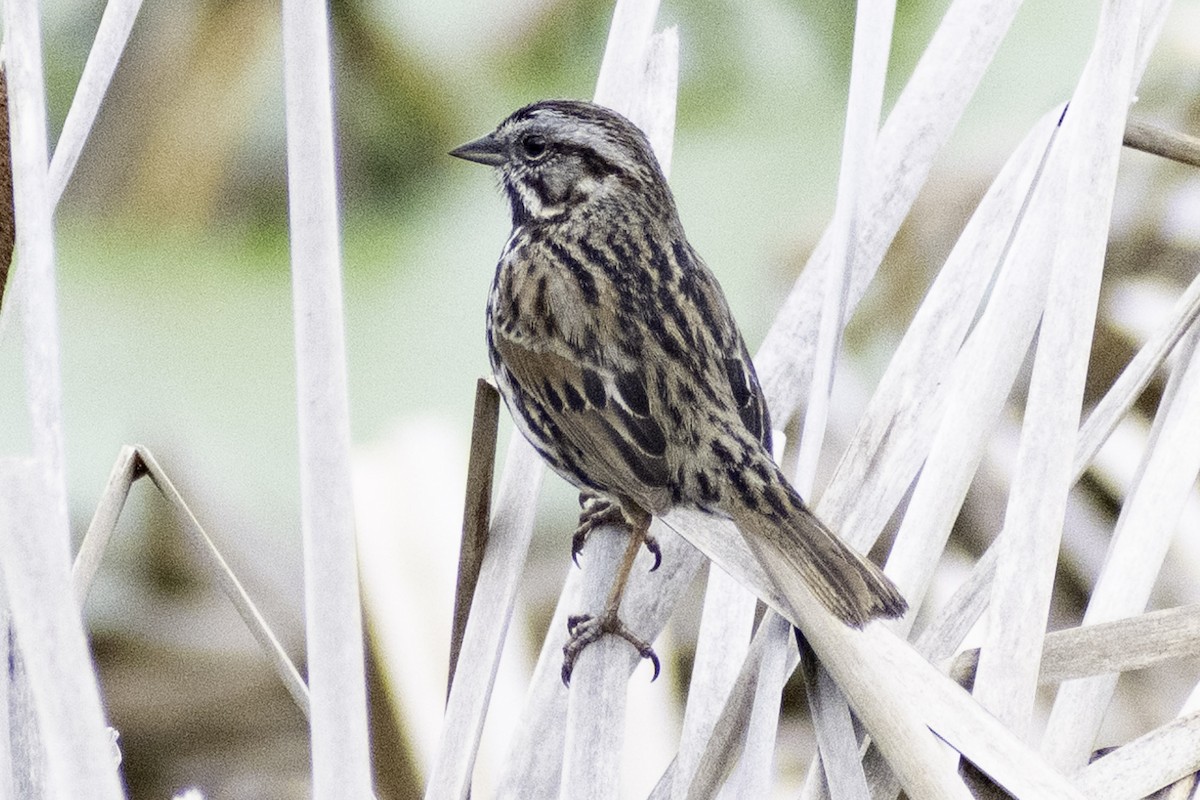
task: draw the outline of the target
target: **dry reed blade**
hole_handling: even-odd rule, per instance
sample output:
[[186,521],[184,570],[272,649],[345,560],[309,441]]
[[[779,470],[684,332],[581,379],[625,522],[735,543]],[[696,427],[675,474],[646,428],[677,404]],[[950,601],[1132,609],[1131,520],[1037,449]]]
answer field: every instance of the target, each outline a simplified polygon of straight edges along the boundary
[[307,719],[310,713],[308,689],[297,669],[258,609],[172,482],[148,449],[126,445],[121,448],[101,497],[75,559],[72,571],[72,587],[77,604],[82,608],[134,482],[147,474],[178,517],[185,537],[201,561],[203,567],[226,595],[270,661],[281,681]]
[[1122,143],[1128,147],[1191,166],[1200,167],[1200,138],[1160,127],[1141,120],[1130,120],[1127,124]]
[[340,234],[334,143],[328,8],[322,0],[283,0],[282,15],[290,251],[296,355],[301,521],[304,546],[307,665],[311,702],[310,727],[314,800],[370,798],[372,787],[368,734],[362,621],[351,480],[350,433],[345,354]]
[[[741,666],[747,659],[757,598],[718,566],[708,564],[708,577],[678,753],[670,774],[669,783],[662,788],[672,800],[685,800],[697,770],[710,760],[704,757],[705,747],[720,719],[727,699],[733,690],[741,672]],[[730,747],[723,747],[720,752],[729,753]]]
[[1090,797],[1102,797],[1106,800],[1140,800],[1185,776],[1195,774],[1200,768],[1200,710],[1176,719],[1110,752],[1090,763],[1080,771],[1078,781],[1081,789]]
[[[22,715],[9,718],[11,730],[35,731],[39,746],[20,754],[12,767],[36,785],[48,786],[66,796],[114,800],[123,796],[105,725],[95,674],[79,612],[73,603],[65,539],[56,549],[57,532],[53,510],[45,500],[52,495],[44,465],[35,459],[0,459],[0,572],[12,626],[4,636],[17,646],[8,663],[20,662],[25,680],[12,683],[22,692],[26,682],[31,702]],[[23,780],[16,785],[30,786]]]
[[[1123,505],[1103,569],[1091,597],[1082,624],[1089,625],[1139,613],[1144,609],[1161,566],[1178,517],[1200,471],[1200,422],[1193,410],[1200,405],[1200,328],[1194,328],[1179,345],[1178,361],[1160,403],[1134,486]],[[1059,689],[1042,746],[1053,761],[1067,769],[1078,768],[1085,764],[1116,683],[1116,675],[1067,682]]]
[[[1055,631],[1046,635],[1040,661],[1038,682],[1043,685],[1056,685],[1064,681],[1098,675],[1142,669],[1165,661],[1200,656],[1200,604],[1160,610],[1109,622]],[[961,651],[947,672],[960,684],[973,682],[979,655],[979,648]]]
[[32,458],[0,461],[0,530],[4,580],[18,642],[34,702],[44,761],[40,767],[50,787],[63,795],[106,799],[122,797],[84,629],[70,589],[69,533],[62,417],[62,398],[53,209],[48,189],[47,112],[38,3],[27,0],[5,2],[5,35],[17,258],[20,289],[9,299],[6,317],[15,316],[23,325],[25,379]]
[[902,678],[879,654],[867,650],[863,644],[865,633],[881,628],[875,624],[860,632],[852,630],[832,617],[812,596],[780,597],[774,584],[764,573],[758,560],[748,550],[731,523],[714,519],[697,510],[676,509],[664,516],[664,521],[770,604],[802,631],[849,699],[860,720],[884,750],[909,794],[926,798],[967,797],[965,788],[953,772],[947,770],[944,755],[915,706],[910,705],[898,683]]
[[[849,296],[849,309],[857,303],[929,170],[934,156],[949,135],[1007,29],[1018,6],[1013,3],[977,3],[963,0],[952,5],[882,131],[868,171],[871,181],[863,199],[865,227],[860,231],[858,272]],[[786,420],[794,410],[809,376],[820,293],[815,289],[829,263],[832,233],[828,230],[792,291],[756,358],[759,375],[776,421]],[[851,538],[860,547],[870,542]],[[835,489],[836,481],[826,491],[825,498]],[[855,487],[851,484],[846,490],[853,495]]]
[[[848,297],[856,260],[862,197],[867,184],[859,165],[868,162],[878,134],[895,14],[895,2],[857,4],[849,91],[833,229],[832,269],[828,270],[814,357],[814,373],[802,429],[795,486],[803,496],[811,498],[831,400],[837,355],[847,314]],[[818,752],[830,794],[835,798],[866,800],[870,795],[848,706],[824,668],[817,662],[804,675],[818,746]],[[773,761],[771,747],[747,748],[747,754],[758,753],[760,771],[770,771]],[[781,689],[788,676],[779,658],[778,687],[762,682],[758,688]],[[808,775],[808,787],[821,785],[813,771]],[[782,647],[790,646],[790,635],[783,636]],[[777,712],[771,729],[778,723]]]
[[[948,10],[882,128],[866,172],[868,184],[861,199],[861,214],[856,269],[848,298],[847,314],[858,304],[931,169],[934,158],[950,136],[1020,7],[1020,0],[955,0]],[[793,415],[809,384],[822,294],[820,288],[832,254],[831,230],[827,230],[814,250],[757,353],[755,363],[775,423],[782,426]]]
[[983,650],[973,692],[980,702],[1019,735],[1028,736],[1033,714],[1039,658],[1048,615],[1068,494],[1073,483],[1072,458],[1076,446],[1086,374],[1097,310],[1125,118],[1135,87],[1134,67],[1140,18],[1140,3],[1116,0],[1104,7],[1091,57],[1068,110],[1060,146],[1069,163],[1064,189],[1066,210],[1060,217],[1045,310],[1041,322],[1016,467],[1004,521],[1005,532],[998,559]]
[[921,737],[926,725],[1000,783],[1023,798],[1078,798],[1074,788],[945,676],[882,625],[874,624],[859,632],[837,623],[812,599],[795,609],[780,597],[730,523],[713,519],[699,511],[678,509],[668,513],[663,520],[773,606],[801,629],[846,695],[860,720],[884,753],[909,795],[930,798],[958,795],[959,782],[946,775],[945,753],[932,742]]
[[1073,464],[1075,480],[1079,479],[1116,426],[1136,401],[1169,354],[1200,315],[1200,275],[1196,276],[1178,299],[1167,321],[1156,334],[1146,341],[1103,397],[1092,410],[1080,430]]
[[947,403],[951,384],[946,375],[970,330],[1021,225],[1040,180],[1058,128],[1060,109],[1045,114],[1030,130],[992,182],[931,285],[874,392],[869,405],[818,505],[818,513],[859,548],[869,549],[892,514],[923,463]]
[[56,206],[72,174],[92,129],[101,104],[106,94],[141,6],[143,0],[108,0],[56,146],[49,170],[49,189],[52,205]]
[[[1189,287],[1177,303],[1170,319],[1156,335],[1146,342],[1080,428],[1074,459],[1074,480],[1078,480],[1119,420],[1128,410],[1179,339],[1195,321],[1200,311],[1200,276]],[[916,643],[916,648],[932,661],[948,658],[986,609],[999,549],[994,541],[976,564],[970,575],[921,633]]]

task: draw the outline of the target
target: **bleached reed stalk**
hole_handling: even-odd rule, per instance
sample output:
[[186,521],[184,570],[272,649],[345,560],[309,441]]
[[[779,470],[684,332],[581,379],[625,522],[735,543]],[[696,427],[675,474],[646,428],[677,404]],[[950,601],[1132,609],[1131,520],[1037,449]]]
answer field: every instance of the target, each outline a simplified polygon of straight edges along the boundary
[[[0,459],[0,566],[19,653],[12,654],[16,669],[10,685],[33,705],[15,703],[9,727],[23,737],[36,737],[38,746],[14,748],[22,763],[9,762],[16,790],[32,789],[73,797],[117,798],[122,796],[104,722],[95,676],[79,615],[70,590],[67,504],[61,405],[61,379],[52,201],[48,184],[47,124],[41,36],[37,3],[11,0],[5,4],[5,41],[17,240],[18,288],[6,302],[5,315],[15,315],[23,327],[25,376],[32,457]],[[36,713],[36,733],[29,713]]]
[[[685,800],[694,778],[704,761],[714,761],[712,757],[705,759],[705,749],[720,718],[726,701],[738,680],[742,665],[747,659],[757,598],[717,565],[709,564],[707,581],[678,753],[674,765],[660,781],[664,795],[653,796],[665,800],[667,791],[671,800]],[[735,759],[738,754],[730,747],[723,750]]]
[[[1163,560],[1182,507],[1200,471],[1200,421],[1194,411],[1200,401],[1200,329],[1195,328],[1178,346],[1178,361],[1162,397],[1136,481],[1123,506],[1100,578],[1097,582],[1083,620],[1084,626],[1138,613],[1144,608]],[[1064,683],[1058,693],[1043,740],[1043,751],[1063,769],[1077,768],[1085,764],[1116,685],[1116,673]]]
[[887,563],[888,571],[912,606],[909,616],[895,628],[906,632],[923,600],[937,562],[983,454],[986,442],[997,422],[1034,333],[1043,308],[1056,227],[1056,210],[1061,207],[1064,163],[1057,148],[1052,151],[1041,180],[1005,260],[982,315],[953,363],[945,409]]
[[838,354],[848,310],[848,296],[856,261],[861,202],[865,181],[861,167],[867,163],[878,133],[895,13],[895,3],[891,0],[857,3],[855,30],[847,108],[834,217],[830,227],[832,246],[830,258],[831,268],[827,271],[814,357],[813,377],[803,425],[795,486],[805,498],[811,496],[824,437]]
[[[1144,41],[1146,41],[1145,39]],[[973,471],[973,470],[972,469],[972,471]]]
[[1079,433],[1073,472],[1076,480],[1083,474],[1103,444],[1143,391],[1169,354],[1200,316],[1200,275],[1197,275],[1176,302],[1165,325],[1149,338],[1127,365],[1105,395],[1090,412]]
[[[1167,322],[1139,351],[1080,428],[1073,464],[1073,482],[1079,479],[1122,416],[1129,410],[1164,359],[1200,313],[1200,276],[1181,296]],[[917,650],[935,662],[950,656],[985,610],[1000,548],[995,541],[977,562],[970,575],[922,632],[916,643]],[[1086,675],[1062,675],[1056,680],[1047,679],[1046,674],[1051,636],[1047,638],[1047,649],[1043,654],[1039,681],[1053,683]],[[1159,642],[1160,655],[1170,658],[1170,650],[1165,643]],[[1132,665],[1122,666],[1114,665],[1108,671],[1122,671],[1139,668]],[[1137,658],[1137,650],[1124,652],[1129,658]],[[1095,658],[1104,658],[1101,652],[1094,654]],[[1094,641],[1088,646],[1099,647]]]
[[[814,358],[814,374],[803,426],[795,485],[802,496],[811,497],[825,431],[857,247],[860,197],[863,182],[859,168],[873,148],[878,128],[895,8],[887,2],[858,4],[847,114],[832,235],[831,267],[827,272]],[[835,797],[864,798],[868,795],[849,709],[819,665],[807,673],[810,701],[819,749],[826,757],[825,777]],[[760,665],[744,756],[725,787],[732,796],[761,796],[770,788],[781,691],[791,671],[784,657],[770,657]],[[767,652],[783,654],[793,643],[792,628],[770,611],[763,623]],[[810,791],[821,785],[820,777],[814,769],[808,774]]]
[[869,547],[884,527],[922,465],[950,394],[945,373],[977,318],[982,303],[1012,245],[1012,237],[1026,215],[1033,193],[1040,181],[1062,110],[1046,114],[1018,145],[986,192],[938,273],[888,365],[818,507],[819,514],[860,548]]
[[52,204],[57,204],[74,170],[120,59],[143,0],[108,0],[93,45],[90,51],[56,146],[49,170],[49,191]]
[[[1114,621],[1058,630],[1045,635],[1037,682],[1043,685],[1056,685],[1065,681],[1105,674],[1139,670],[1165,661],[1200,656],[1200,604],[1160,610]],[[960,652],[947,671],[960,683],[973,681],[979,658],[979,648]],[[1185,703],[1184,714],[1196,709]]]
[[459,656],[459,666],[447,701],[446,712],[434,762],[430,769],[425,789],[426,799],[465,798],[470,788],[471,778],[503,646],[532,534],[534,515],[544,470],[542,459],[521,435],[511,437],[493,507],[486,549]]
[[1042,316],[1017,465],[1004,522],[1005,533],[997,564],[984,643],[974,693],[981,703],[1022,737],[1030,734],[1038,670],[1069,489],[1073,483],[1072,466],[1095,319],[1125,117],[1134,91],[1133,73],[1140,20],[1140,1],[1116,0],[1104,7],[1093,53],[1068,110],[1061,145],[1069,163],[1065,176],[1067,210],[1060,216],[1045,312]]
[[[1040,315],[1048,266],[1044,264],[1056,241],[1052,217],[1064,202],[1053,196],[1061,192],[1066,180],[1066,160],[1055,148],[1045,166],[1040,190],[1033,195],[1027,222],[1020,227],[985,310],[958,358],[946,417],[942,421],[888,563],[912,604],[919,603],[933,568],[926,554],[941,551],[929,537],[945,537],[980,458],[984,436],[995,422]],[[1157,20],[1149,16],[1142,27],[1141,47],[1152,45],[1144,32],[1156,29]]]
[[[1128,412],[1165,359],[1200,315],[1200,276],[1198,276],[1180,297],[1165,324],[1145,343],[1090,414],[1080,429],[1073,461],[1073,482],[1078,481],[1119,421]],[[935,662],[949,656],[983,614],[994,575],[999,548],[994,541],[976,564],[969,576],[920,635],[916,645],[919,651]]]
[[1140,800],[1181,778],[1194,774],[1200,767],[1200,711],[1195,711],[1179,717],[1095,760],[1080,771],[1078,781],[1081,789],[1091,797],[1101,797],[1107,800]]
[[665,514],[664,521],[768,602],[802,630],[851,703],[859,719],[886,756],[909,796],[928,798],[968,796],[956,776],[946,770],[943,752],[928,734],[930,729],[1008,789],[1023,798],[1076,798],[1080,796],[1062,776],[1048,768],[1035,753],[978,706],[973,699],[883,626],[876,624],[856,632],[832,618],[813,597],[782,598],[728,521],[717,520],[697,510],[677,509]]
[[306,618],[313,790],[315,799],[349,798],[361,800],[372,796],[367,726],[362,628],[351,487],[350,438],[346,378],[339,225],[334,154],[328,9],[321,0],[285,0],[282,10],[287,138],[290,242],[292,264],[300,455],[301,515],[304,546]]
[[77,605],[82,609],[118,521],[141,464],[137,449],[131,446],[123,446],[110,472],[109,477],[72,565],[72,589]]
[[[938,152],[950,136],[1020,7],[1020,0],[955,0],[947,11],[880,132],[866,172],[867,185],[861,198],[858,253],[847,305],[847,315],[857,306],[927,177]],[[832,228],[825,231],[767,334],[754,360],[774,419],[780,423],[793,415],[810,381],[825,270],[831,268]]]
[[[895,2],[884,1],[872,3],[860,2],[857,7],[851,74],[834,220],[832,269],[828,270],[814,360],[814,374],[801,438],[796,487],[805,498],[812,495],[832,394],[835,368],[847,312],[847,302],[856,260],[861,198],[865,182],[859,166],[867,162],[878,133],[895,13]],[[859,745],[847,703],[824,668],[819,663],[804,672],[820,757],[824,767],[824,782],[834,798],[869,798],[869,792],[859,753]],[[812,797],[822,782],[815,768],[808,775],[806,795]],[[779,690],[788,676],[781,669]]]
[[1040,173],[1059,114],[1044,118],[1013,154],[983,198],[930,289],[895,354],[832,481],[815,510],[836,529],[848,531],[860,547],[869,547],[919,468],[945,401],[943,372],[949,364],[977,314],[978,305],[1009,242],[1012,231],[1022,218]]
[[[560,788],[564,754],[560,743],[566,738],[568,693],[561,682],[562,647],[566,639],[566,618],[582,607],[583,570],[571,570],[544,641],[518,725],[506,760],[508,764],[497,797],[542,796],[541,787],[553,787],[549,794],[556,794]],[[649,562],[640,562],[631,575],[621,610],[623,621],[634,630],[647,635],[657,635],[664,627],[674,608],[674,602],[692,581],[703,559],[693,548],[665,527],[660,544],[663,551],[663,565],[653,574],[642,568]],[[638,661],[636,654],[627,646],[616,651],[614,659],[621,668],[613,668],[608,680],[624,690]],[[648,679],[648,668],[643,666],[639,675],[645,673]],[[602,583],[612,575],[599,577]],[[600,672],[609,669],[600,664]]]

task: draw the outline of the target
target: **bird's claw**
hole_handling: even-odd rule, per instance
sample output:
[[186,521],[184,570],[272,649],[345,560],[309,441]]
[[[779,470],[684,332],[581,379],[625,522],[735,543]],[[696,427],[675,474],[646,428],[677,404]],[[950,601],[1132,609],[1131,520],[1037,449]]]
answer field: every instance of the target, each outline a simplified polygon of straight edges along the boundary
[[[578,525],[572,536],[572,562],[579,567],[579,556],[582,552],[590,535],[595,529],[605,525],[617,526],[633,532],[633,527],[618,504],[597,495],[581,491],[579,498],[581,509]],[[662,551],[656,539],[646,532],[641,539],[654,558],[654,563],[650,571],[656,571],[662,563]]]
[[561,674],[564,686],[570,687],[570,680],[577,658],[585,648],[606,634],[612,634],[624,639],[636,649],[640,657],[651,661],[654,671],[652,682],[659,676],[661,669],[660,660],[649,643],[638,637],[620,621],[615,612],[610,612],[598,617],[586,614],[569,616],[568,621],[569,638],[563,649],[564,660]]
[[656,571],[662,563],[662,553],[661,548],[656,539],[647,532],[643,536],[643,543],[654,558],[654,564],[650,567],[650,572]]

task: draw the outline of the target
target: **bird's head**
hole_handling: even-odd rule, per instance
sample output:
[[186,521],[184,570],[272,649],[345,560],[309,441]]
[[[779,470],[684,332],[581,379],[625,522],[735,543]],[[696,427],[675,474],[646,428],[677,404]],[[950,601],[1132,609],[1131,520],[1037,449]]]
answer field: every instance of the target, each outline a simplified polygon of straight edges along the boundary
[[607,200],[627,205],[632,201],[650,203],[658,214],[674,214],[674,204],[657,161],[644,134],[621,114],[588,102],[564,100],[546,100],[529,105],[513,113],[491,133],[451,151],[450,155],[495,167],[510,202],[514,226],[562,219],[574,214],[590,214]]

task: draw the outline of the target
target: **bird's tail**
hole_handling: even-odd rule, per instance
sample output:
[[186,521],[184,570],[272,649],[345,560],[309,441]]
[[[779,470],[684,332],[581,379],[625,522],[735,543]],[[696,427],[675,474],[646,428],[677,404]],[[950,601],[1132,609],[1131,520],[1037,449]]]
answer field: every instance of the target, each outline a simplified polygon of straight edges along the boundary
[[840,539],[811,512],[764,451],[761,456],[768,478],[759,486],[739,486],[721,506],[730,516],[764,568],[785,596],[791,596],[797,580],[802,580],[812,594],[836,616],[852,627],[859,628],[877,617],[895,618],[903,615],[908,606],[895,584],[878,567]]

